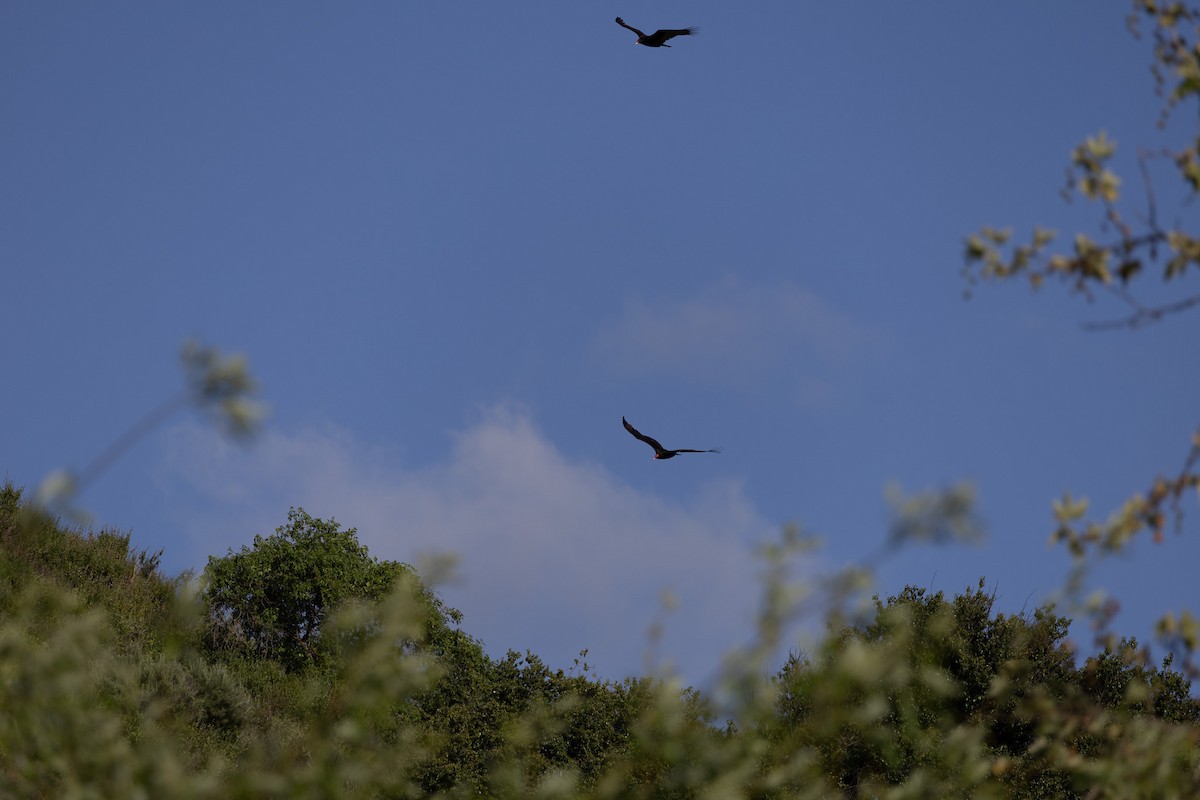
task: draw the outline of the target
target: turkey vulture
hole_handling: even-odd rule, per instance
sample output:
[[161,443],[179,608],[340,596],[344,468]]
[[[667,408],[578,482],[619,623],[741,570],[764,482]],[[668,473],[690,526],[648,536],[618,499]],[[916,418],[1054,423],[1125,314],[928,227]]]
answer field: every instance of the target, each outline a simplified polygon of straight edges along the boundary
[[671,47],[664,42],[676,36],[694,35],[699,30],[694,27],[682,29],[661,29],[649,35],[625,23],[621,18],[617,17],[615,21],[621,26],[634,32],[638,37],[636,44],[652,47]]
[[653,458],[663,460],[671,458],[681,453],[721,453],[720,448],[706,450],[684,449],[669,450],[662,447],[660,443],[653,438],[643,435],[638,431],[622,416],[622,421],[626,430],[636,438],[650,445],[655,451]]

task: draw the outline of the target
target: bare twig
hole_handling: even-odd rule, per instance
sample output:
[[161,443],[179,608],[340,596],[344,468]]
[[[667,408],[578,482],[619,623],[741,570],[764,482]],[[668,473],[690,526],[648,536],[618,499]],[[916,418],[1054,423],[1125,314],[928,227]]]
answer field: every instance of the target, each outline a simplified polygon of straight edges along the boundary
[[1160,319],[1169,314],[1176,313],[1200,305],[1200,295],[1195,295],[1176,302],[1154,307],[1145,307],[1136,302],[1127,292],[1122,296],[1135,307],[1136,312],[1126,318],[1098,322],[1084,323],[1082,327],[1088,330],[1111,330],[1125,328],[1133,330]]

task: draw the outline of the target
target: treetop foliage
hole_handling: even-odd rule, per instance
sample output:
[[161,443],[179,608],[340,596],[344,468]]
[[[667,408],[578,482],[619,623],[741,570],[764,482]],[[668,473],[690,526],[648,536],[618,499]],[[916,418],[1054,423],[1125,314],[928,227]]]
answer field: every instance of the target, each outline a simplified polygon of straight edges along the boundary
[[[127,536],[73,532],[20,500],[20,492],[8,485],[0,495],[0,774],[14,796],[328,797],[689,797],[701,795],[772,797],[1190,797],[1200,789],[1200,706],[1169,660],[1156,668],[1140,662],[1132,639],[1081,660],[1067,636],[1071,622],[1048,607],[1015,616],[996,612],[985,582],[952,598],[915,587],[874,602],[873,612],[835,628],[808,657],[793,656],[777,671],[746,660],[725,681],[739,690],[721,702],[666,676],[605,681],[591,674],[583,653],[569,672],[550,667],[532,652],[491,658],[409,566],[371,558],[351,531],[293,508],[276,533],[210,562],[199,593],[190,580],[168,580],[157,571],[157,558],[129,548]],[[770,566],[763,620],[787,615],[786,569]],[[765,551],[772,562],[792,552],[786,544]],[[771,638],[776,627],[764,622],[758,636]]]
[[[412,568],[398,562],[374,560],[358,542],[355,529],[343,530],[334,521],[315,520],[302,509],[292,508],[287,523],[270,536],[256,535],[252,545],[222,557],[210,557],[204,576],[203,600],[208,614],[210,639],[216,647],[262,656],[292,668],[320,662],[325,655],[322,634],[327,614],[352,599],[378,601],[390,593],[402,573],[412,573]],[[429,595],[431,617],[445,611],[435,597]]]

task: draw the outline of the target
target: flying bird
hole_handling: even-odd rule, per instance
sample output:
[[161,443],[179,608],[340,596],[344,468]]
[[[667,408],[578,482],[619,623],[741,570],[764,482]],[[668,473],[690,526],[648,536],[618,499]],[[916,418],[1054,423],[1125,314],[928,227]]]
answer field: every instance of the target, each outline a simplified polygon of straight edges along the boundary
[[622,416],[622,421],[626,430],[636,438],[650,445],[655,451],[653,458],[663,460],[671,458],[681,453],[721,453],[719,448],[706,450],[684,449],[669,450],[663,447],[658,441],[639,432]]
[[681,29],[661,29],[649,35],[625,23],[621,18],[617,17],[615,21],[619,25],[632,31],[638,36],[636,44],[652,47],[671,47],[664,42],[678,36],[695,35],[699,28],[692,27]]

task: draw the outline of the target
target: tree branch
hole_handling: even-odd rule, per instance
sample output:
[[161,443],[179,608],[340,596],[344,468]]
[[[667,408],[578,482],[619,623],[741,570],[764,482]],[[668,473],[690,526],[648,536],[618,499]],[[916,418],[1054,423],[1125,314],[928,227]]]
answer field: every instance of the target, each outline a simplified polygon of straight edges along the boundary
[[1200,295],[1195,295],[1176,302],[1154,307],[1143,307],[1134,300],[1126,293],[1122,293],[1123,297],[1135,307],[1136,311],[1128,317],[1112,320],[1098,322],[1084,323],[1082,327],[1087,330],[1111,330],[1125,328],[1134,330],[1148,324],[1159,320],[1166,315],[1186,310],[1200,304]]

